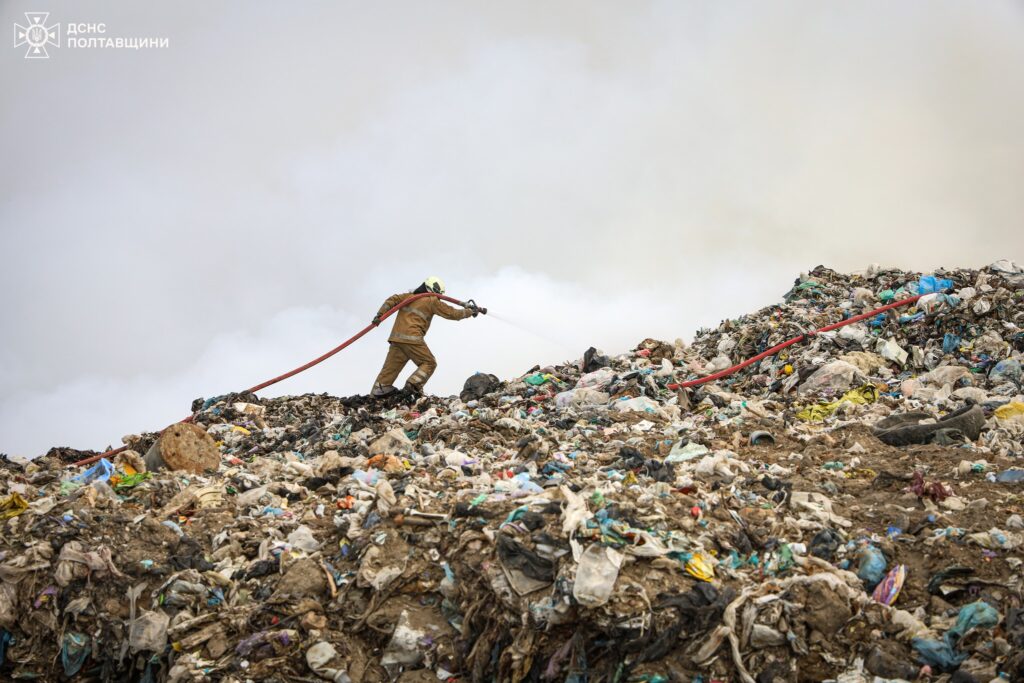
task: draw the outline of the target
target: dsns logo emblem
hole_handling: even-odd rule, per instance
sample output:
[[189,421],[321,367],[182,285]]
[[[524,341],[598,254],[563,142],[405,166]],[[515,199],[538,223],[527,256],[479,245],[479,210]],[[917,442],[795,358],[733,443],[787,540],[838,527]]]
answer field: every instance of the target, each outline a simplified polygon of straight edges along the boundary
[[50,57],[45,47],[49,45],[60,48],[60,24],[49,26],[45,25],[50,12],[26,12],[25,15],[29,26],[14,25],[14,48],[27,44],[26,59],[36,58],[43,59]]

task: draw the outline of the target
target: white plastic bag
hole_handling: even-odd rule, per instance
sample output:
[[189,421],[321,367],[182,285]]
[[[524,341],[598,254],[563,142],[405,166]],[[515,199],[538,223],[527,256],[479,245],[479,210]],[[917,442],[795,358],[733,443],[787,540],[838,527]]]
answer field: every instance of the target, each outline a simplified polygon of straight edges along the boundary
[[611,596],[621,565],[623,557],[618,551],[595,543],[587,548],[580,559],[573,588],[573,595],[578,602],[587,607],[598,607],[607,603]]

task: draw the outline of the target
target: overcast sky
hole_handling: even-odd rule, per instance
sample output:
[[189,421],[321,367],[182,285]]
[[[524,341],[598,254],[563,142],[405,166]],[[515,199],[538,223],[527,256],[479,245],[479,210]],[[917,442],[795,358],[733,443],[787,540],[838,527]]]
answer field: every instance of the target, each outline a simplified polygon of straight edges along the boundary
[[[476,369],[514,377],[533,365],[578,358],[589,345],[620,353],[648,335],[670,340],[778,300],[799,272],[819,264],[855,271],[873,262],[923,270],[1024,257],[1024,3],[1007,1],[833,2],[269,2],[49,2],[6,0],[0,7],[2,26],[26,23],[24,11],[50,11],[49,23],[104,23],[107,37],[168,38],[167,49],[48,48],[49,59],[24,59],[25,47],[8,47],[0,62],[0,306],[0,452],[33,456],[56,444],[101,449],[128,433],[158,429],[188,414],[191,399],[244,388],[321,354],[365,325],[385,297],[439,274],[455,297],[472,298],[523,328],[488,317],[454,323],[438,319],[427,338],[441,364],[427,390],[453,394]],[[366,393],[386,352],[386,332],[378,330],[338,357],[265,393]]]

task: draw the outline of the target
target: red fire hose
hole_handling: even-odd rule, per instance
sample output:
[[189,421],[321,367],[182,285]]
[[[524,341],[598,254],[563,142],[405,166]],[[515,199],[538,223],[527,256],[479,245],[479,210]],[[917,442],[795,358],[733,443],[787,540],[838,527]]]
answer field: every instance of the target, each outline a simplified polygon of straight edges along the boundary
[[[880,313],[911,304],[920,299],[922,295],[916,295],[886,305],[873,310],[795,337],[770,348],[761,353],[730,368],[704,377],[679,383],[668,384],[667,388],[673,390],[686,387],[696,386],[726,377],[782,350],[815,335],[837,329],[872,317]],[[295,369],[250,388],[246,392],[253,393],[298,374],[326,360],[352,344],[376,326],[371,324],[343,343],[319,357]],[[407,298],[381,316],[382,321],[406,305],[418,299],[429,296],[435,296],[443,300],[463,306],[471,305],[471,303],[463,302],[443,295],[428,292],[413,295]],[[127,449],[126,445],[68,465],[70,467],[90,464],[102,458],[114,455]],[[190,422],[195,418],[194,413],[180,422]]]
[[792,345],[800,342],[811,336],[841,328],[847,325],[873,317],[880,313],[916,302],[923,295],[916,295],[886,305],[873,310],[821,328],[807,334],[803,334],[776,345],[753,357],[725,370],[697,379],[679,383],[668,384],[667,388],[674,390],[679,388],[696,386],[723,378],[758,362],[767,357],[771,356]]
[[[353,336],[336,347],[317,358],[305,364],[290,371],[249,388],[244,393],[254,393],[302,372],[326,360],[346,348],[366,334],[377,325],[371,323]],[[411,295],[379,317],[382,321],[412,302],[425,297],[435,297],[465,307],[469,305],[476,306],[470,302],[463,302],[453,298],[431,292]],[[66,465],[69,467],[84,466],[126,450],[129,446],[124,446]],[[179,422],[190,422],[196,417],[194,413]],[[480,311],[486,313],[486,309],[480,307]]]

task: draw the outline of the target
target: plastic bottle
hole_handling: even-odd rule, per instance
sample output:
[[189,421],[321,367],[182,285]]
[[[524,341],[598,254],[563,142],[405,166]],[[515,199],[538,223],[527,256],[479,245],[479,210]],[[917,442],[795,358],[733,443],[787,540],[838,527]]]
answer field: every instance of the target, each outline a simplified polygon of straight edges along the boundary
[[598,607],[607,603],[611,596],[622,560],[622,555],[612,548],[608,548],[595,543],[591,545],[585,550],[580,559],[573,588],[573,596],[582,605],[586,607]]

